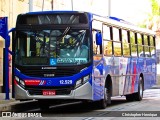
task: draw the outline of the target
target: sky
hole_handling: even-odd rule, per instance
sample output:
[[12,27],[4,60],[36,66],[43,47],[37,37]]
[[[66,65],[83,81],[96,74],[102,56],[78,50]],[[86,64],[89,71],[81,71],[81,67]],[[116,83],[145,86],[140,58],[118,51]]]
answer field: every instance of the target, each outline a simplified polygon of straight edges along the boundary
[[[54,9],[59,10],[70,10],[83,11],[87,11],[104,16],[108,16],[109,14],[108,9],[109,11],[108,2],[109,1],[111,2],[110,7],[110,16],[117,17],[125,20],[134,24],[136,24],[143,23],[147,18],[149,14],[150,12],[151,14],[151,0],[54,0],[56,1],[54,4]],[[73,3],[73,8],[72,6]]]
[[[149,13],[151,13],[151,5],[150,0],[109,0],[111,1],[110,12],[111,10],[110,15],[112,16],[120,18],[133,23],[137,23],[142,22],[147,18]],[[92,12],[98,14],[105,16],[108,16],[108,0],[77,0],[73,0],[74,5],[73,8],[75,10],[79,10]]]

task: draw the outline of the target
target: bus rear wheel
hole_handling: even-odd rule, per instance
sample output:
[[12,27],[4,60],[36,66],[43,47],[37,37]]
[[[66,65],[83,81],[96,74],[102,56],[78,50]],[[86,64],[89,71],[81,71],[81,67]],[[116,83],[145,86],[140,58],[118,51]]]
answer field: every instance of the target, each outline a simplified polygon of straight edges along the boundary
[[126,100],[129,101],[133,101],[134,99],[134,95],[132,94],[128,94],[130,95],[126,95]]
[[137,101],[141,101],[143,97],[143,78],[141,76],[139,79],[138,88],[138,92],[136,93],[134,93],[134,99]]

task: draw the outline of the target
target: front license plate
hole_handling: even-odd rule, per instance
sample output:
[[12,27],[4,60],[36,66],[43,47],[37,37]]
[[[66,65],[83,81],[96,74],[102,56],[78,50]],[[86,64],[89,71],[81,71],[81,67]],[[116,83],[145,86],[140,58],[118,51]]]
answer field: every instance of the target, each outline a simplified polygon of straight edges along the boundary
[[54,90],[44,90],[42,91],[44,96],[49,96],[56,95],[56,91]]

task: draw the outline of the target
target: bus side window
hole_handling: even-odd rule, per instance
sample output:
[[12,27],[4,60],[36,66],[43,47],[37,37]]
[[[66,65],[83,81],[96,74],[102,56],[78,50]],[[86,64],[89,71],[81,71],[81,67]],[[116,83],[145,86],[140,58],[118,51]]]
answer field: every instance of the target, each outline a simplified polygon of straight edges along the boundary
[[111,37],[110,33],[111,35],[110,28],[110,27],[106,25],[103,25],[103,43],[104,41],[103,51],[104,55],[109,56],[113,55],[112,54],[112,44],[113,40],[112,42]]
[[151,57],[149,49],[149,45],[148,42],[149,44],[149,40],[147,36],[147,35],[144,35],[144,47],[145,57]]
[[113,45],[114,55],[117,56],[121,56],[122,54],[122,50],[121,47],[122,49],[121,44],[122,40],[121,42],[120,37],[119,28],[117,27],[113,27]]
[[150,47],[151,56],[152,58],[156,57],[156,55],[155,50],[156,52],[155,47],[155,43],[154,36],[150,36],[149,42],[150,40],[149,44],[150,43],[149,47]]
[[128,33],[127,35],[127,30],[122,30],[122,41],[123,51],[123,55],[126,56],[130,56],[130,45],[128,41],[128,35],[127,37]]
[[140,33],[137,33],[137,37],[138,49],[138,53],[139,57],[144,57],[144,53],[142,43],[142,38]]
[[104,41],[104,55],[112,55],[112,41]]

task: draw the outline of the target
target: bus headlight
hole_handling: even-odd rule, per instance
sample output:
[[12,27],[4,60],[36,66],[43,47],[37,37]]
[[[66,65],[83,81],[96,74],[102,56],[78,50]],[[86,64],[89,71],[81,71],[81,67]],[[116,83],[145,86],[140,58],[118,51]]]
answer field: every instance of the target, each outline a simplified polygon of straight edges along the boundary
[[89,75],[88,75],[84,77],[83,78],[83,84],[87,82],[89,79]]
[[90,75],[86,75],[88,76],[85,76],[81,79],[77,80],[76,83],[75,88],[77,88],[86,83],[86,81],[87,83],[90,77]]
[[16,76],[15,75],[15,79],[19,84],[19,78]]
[[76,88],[82,85],[82,79],[80,79],[76,81],[76,85],[75,88]]
[[23,80],[20,80],[20,84],[24,86],[25,86],[25,84]]
[[24,87],[25,85],[25,83],[23,79],[22,81],[19,77],[15,76],[15,79],[18,85],[21,85],[19,86]]

